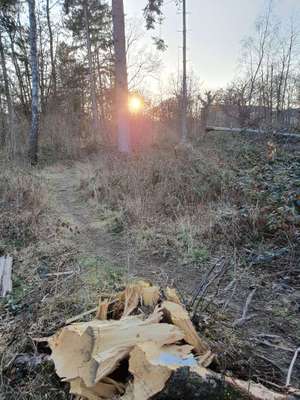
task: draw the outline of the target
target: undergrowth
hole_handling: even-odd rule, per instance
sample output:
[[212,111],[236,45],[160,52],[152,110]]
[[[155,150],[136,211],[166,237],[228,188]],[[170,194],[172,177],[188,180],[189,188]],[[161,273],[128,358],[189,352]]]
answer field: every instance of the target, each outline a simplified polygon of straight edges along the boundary
[[2,253],[7,252],[14,248],[20,248],[25,247],[31,242],[37,239],[40,233],[39,228],[40,220],[43,216],[47,203],[47,196],[45,187],[41,180],[32,172],[28,169],[21,168],[15,165],[6,165],[2,170],[0,176],[0,223],[1,227],[0,234],[0,250]]

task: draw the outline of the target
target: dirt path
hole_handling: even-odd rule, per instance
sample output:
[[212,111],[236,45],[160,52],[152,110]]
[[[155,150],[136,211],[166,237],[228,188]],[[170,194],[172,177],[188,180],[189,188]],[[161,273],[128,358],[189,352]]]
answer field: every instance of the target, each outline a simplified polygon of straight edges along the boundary
[[83,260],[91,260],[96,259],[102,261],[96,265],[103,264],[122,270],[123,278],[128,279],[135,277],[144,278],[163,285],[175,285],[184,292],[190,292],[199,278],[199,270],[190,266],[188,273],[182,270],[182,266],[174,259],[164,260],[154,255],[139,254],[126,235],[110,233],[106,223],[101,217],[96,205],[84,200],[79,190],[81,179],[86,176],[92,165],[87,162],[74,164],[70,167],[60,165],[49,167],[43,170],[42,175],[47,182],[50,200],[50,206],[58,219],[72,228],[73,233],[69,239],[75,244]]
[[89,168],[89,164],[83,164],[77,163],[70,167],[62,166],[49,167],[42,172],[43,177],[47,180],[50,202],[50,206],[62,225],[68,227],[71,234],[70,239],[75,242],[77,248],[82,257],[95,258],[101,259],[112,266],[125,267],[128,261],[129,255],[123,239],[108,232],[103,221],[100,217],[96,206],[86,201],[82,196],[79,190],[81,180],[85,170]]

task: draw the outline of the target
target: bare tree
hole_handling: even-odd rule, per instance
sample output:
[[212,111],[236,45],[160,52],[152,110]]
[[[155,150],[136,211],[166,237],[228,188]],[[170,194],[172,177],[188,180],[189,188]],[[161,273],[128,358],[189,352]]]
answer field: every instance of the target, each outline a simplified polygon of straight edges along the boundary
[[37,44],[37,32],[36,23],[35,4],[35,0],[28,0],[29,11],[30,41],[31,65],[31,75],[32,91],[31,116],[31,128],[29,136],[29,150],[28,152],[29,160],[32,165],[36,165],[38,160],[38,147],[39,125],[39,94],[38,90],[39,80],[38,67]]
[[[10,91],[8,75],[5,56],[4,49],[4,44],[3,42],[1,30],[0,31],[0,53],[2,72],[4,84],[5,95],[7,104],[8,118],[8,126],[9,138],[12,155],[15,153],[15,146],[16,146],[14,133],[13,128],[13,108],[11,96]],[[7,137],[4,136],[4,142],[6,141]]]
[[112,0],[113,35],[115,54],[115,87],[117,123],[118,147],[119,151],[125,153],[129,153],[130,151],[129,131],[128,114],[128,88],[127,65],[126,55],[125,32],[125,28],[124,7],[123,0]]
[[182,112],[181,119],[181,141],[184,142],[187,140],[187,100],[188,102],[187,95],[187,43],[187,38],[186,15],[186,0],[182,0],[183,8],[182,12],[183,16],[183,74],[182,85],[181,114]]
[[56,64],[54,54],[53,34],[51,22],[50,7],[50,0],[46,0],[46,7],[47,25],[49,33],[49,42],[50,52],[51,72],[51,84],[53,87],[53,93],[55,100],[57,96],[57,83]]
[[93,60],[91,46],[90,28],[89,23],[89,14],[88,1],[84,0],[83,2],[84,22],[85,26],[86,42],[88,53],[89,76],[92,105],[93,119],[94,135],[96,140],[99,126],[98,122],[98,110],[97,103],[96,88],[96,84],[93,65]]

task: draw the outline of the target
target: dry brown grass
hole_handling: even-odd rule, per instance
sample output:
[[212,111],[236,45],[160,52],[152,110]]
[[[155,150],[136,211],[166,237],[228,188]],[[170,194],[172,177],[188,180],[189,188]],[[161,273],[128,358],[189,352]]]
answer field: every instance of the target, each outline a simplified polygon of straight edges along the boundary
[[34,240],[39,236],[39,222],[45,210],[47,202],[47,194],[45,186],[33,171],[22,167],[7,163],[2,163],[2,171],[0,175],[0,221],[1,227],[0,236],[0,240],[2,252],[7,251],[13,247],[22,247]]
[[129,160],[111,159],[105,160],[103,165],[96,174],[95,195],[99,202],[109,202],[112,207],[125,207],[128,217],[134,221],[141,218],[166,217],[174,218],[184,210],[187,211],[201,203],[214,200],[222,194],[226,184],[224,175],[219,165],[219,160],[200,151],[192,150],[188,157],[181,153],[177,153],[171,148],[166,151],[154,151]]

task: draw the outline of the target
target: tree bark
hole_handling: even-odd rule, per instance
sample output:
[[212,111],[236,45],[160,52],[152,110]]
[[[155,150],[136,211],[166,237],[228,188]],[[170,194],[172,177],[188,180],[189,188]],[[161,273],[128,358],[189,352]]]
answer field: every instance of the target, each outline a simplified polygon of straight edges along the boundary
[[129,126],[128,109],[128,87],[127,64],[126,56],[125,33],[125,28],[124,7],[123,0],[112,0],[113,37],[115,53],[115,85],[117,125],[118,147],[119,151],[123,153],[129,153],[130,151]]
[[89,76],[91,96],[92,106],[93,121],[94,135],[96,141],[99,128],[98,109],[97,104],[96,89],[95,76],[93,66],[92,52],[91,45],[90,29],[89,22],[89,15],[88,4],[87,0],[84,0],[83,3],[84,19],[85,27],[86,41],[88,53]]
[[182,142],[186,142],[187,138],[187,54],[186,41],[187,37],[186,16],[186,0],[183,0],[183,73],[182,92],[181,119],[182,126],[181,129],[181,140]]
[[53,35],[51,23],[50,10],[49,0],[46,0],[46,11],[47,23],[49,34],[49,42],[50,52],[51,72],[51,83],[49,83],[53,85],[53,90],[54,100],[56,99],[57,95],[57,84],[56,65],[54,56]]
[[233,378],[226,378],[220,374],[212,372],[208,372],[205,376],[201,376],[194,372],[191,372],[187,366],[174,372],[163,391],[153,397],[152,400],[188,400],[192,399],[197,400],[259,400],[267,399],[271,400],[294,400],[299,399],[299,395],[277,393],[270,390],[259,385],[255,386],[254,382],[248,382]]
[[[2,71],[4,84],[5,94],[7,104],[8,118],[8,127],[9,137],[11,149],[12,154],[14,154],[16,149],[15,136],[14,137],[13,124],[13,107],[10,92],[8,74],[7,70],[4,50],[4,46],[2,38],[1,31],[0,32],[0,54]],[[5,143],[7,139],[6,135],[4,134],[3,140],[5,145]]]
[[39,86],[38,68],[37,45],[37,32],[36,23],[35,4],[35,0],[28,0],[29,12],[30,34],[29,36],[30,40],[31,66],[31,78],[32,86],[31,93],[32,91],[31,118],[31,128],[29,136],[29,147],[28,154],[29,160],[32,165],[36,165],[38,160],[38,147],[39,125],[39,112],[38,107],[39,101],[38,84]]

